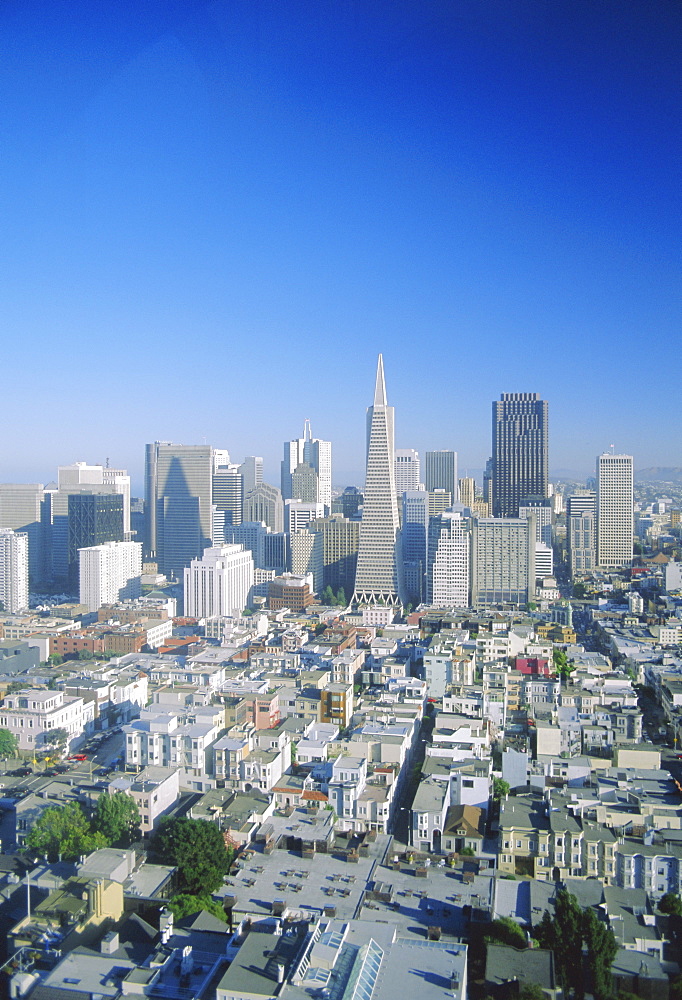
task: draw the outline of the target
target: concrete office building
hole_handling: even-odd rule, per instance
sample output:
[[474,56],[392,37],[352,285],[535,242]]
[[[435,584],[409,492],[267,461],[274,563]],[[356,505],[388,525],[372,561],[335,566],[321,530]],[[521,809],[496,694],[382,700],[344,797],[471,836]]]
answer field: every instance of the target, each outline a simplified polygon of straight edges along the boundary
[[308,524],[313,520],[324,517],[325,513],[325,509],[323,503],[311,502],[306,502],[295,500],[287,500],[284,505],[285,509],[285,531],[290,534],[305,530]]
[[193,559],[189,567],[184,569],[184,614],[197,618],[239,615],[249,604],[254,578],[253,556],[240,545],[225,545],[207,548],[200,559]]
[[535,592],[535,556],[536,534],[533,516],[529,518],[510,518],[502,519],[473,517],[472,524],[471,571],[471,604],[475,607],[503,605],[523,606],[533,599]]
[[76,587],[78,583],[79,557],[78,552],[82,548],[100,545],[109,541],[124,541],[124,497],[120,494],[97,494],[85,492],[68,494],[68,575],[70,583]]
[[468,519],[463,518],[460,512],[448,511],[430,519],[428,535],[427,602],[442,607],[464,608],[469,606],[470,533]]
[[28,541],[29,574],[32,580],[42,581],[51,575],[51,567],[46,565],[49,551],[49,524],[45,523],[46,506],[44,502],[45,494],[43,484],[0,484],[0,528],[6,528],[26,534]]
[[354,590],[359,542],[359,522],[348,519],[339,514],[333,514],[328,517],[316,519],[310,522],[307,529],[320,533],[323,539],[323,588],[329,585],[336,594],[341,588],[348,599]]
[[465,506],[471,508],[476,498],[475,481],[473,478],[467,477],[459,479],[459,502]]
[[413,449],[398,449],[395,453],[395,473],[396,491],[399,511],[400,511],[402,494],[408,490],[412,491],[420,489],[420,460],[418,452]]
[[553,528],[554,514],[552,498],[527,498],[519,507],[519,517],[534,516],[536,529],[536,538],[538,542],[542,542],[551,548],[553,541]]
[[12,614],[28,609],[29,599],[29,542],[27,534],[16,532],[8,528],[0,528],[0,599],[5,612]]
[[571,575],[575,577],[593,572],[596,567],[596,493],[592,491],[584,491],[583,493],[572,495],[568,498],[566,519],[568,552]]
[[291,534],[289,539],[290,555],[290,570],[292,574],[299,576],[305,576],[309,575],[312,579],[312,591],[318,593],[322,590],[324,574],[324,538],[322,533],[307,529]]
[[[214,510],[225,515],[222,520],[222,524],[230,524],[237,525],[241,523],[243,511],[243,478],[237,465],[220,466],[213,474],[212,483],[212,498]],[[215,532],[211,535],[215,542]]]
[[246,456],[238,469],[243,481],[243,490],[244,494],[248,493],[255,489],[263,482],[263,458],[258,456]]
[[633,480],[633,459],[631,455],[605,453],[597,457],[597,565],[603,569],[612,569],[631,565],[633,555],[634,513]]
[[424,490],[408,490],[402,494],[402,522],[401,537],[405,592],[406,600],[416,606],[425,599],[425,576],[427,564],[427,536],[429,520],[429,494]]
[[[314,501],[322,503],[326,509],[323,513],[329,513],[331,508],[332,465],[331,442],[313,438],[310,421],[306,419],[304,426],[304,434],[302,438],[289,441],[284,444],[284,456],[281,465],[281,490],[283,499],[307,499],[297,493],[304,485],[306,494],[310,492],[310,473],[303,478],[293,479],[294,474],[300,466],[305,466],[314,471],[316,479]],[[298,474],[302,478],[304,469]]]
[[457,452],[445,450],[439,451],[427,451],[425,455],[424,476],[424,484],[427,492],[433,492],[437,490],[443,490],[449,493],[451,498],[451,503],[458,502],[458,471]]
[[379,354],[373,404],[367,410],[367,461],[363,513],[360,527],[359,546],[354,599],[359,604],[373,604],[381,602],[390,606],[400,606],[403,602],[402,554],[400,547],[399,520],[395,486],[394,411],[387,403],[382,356]]
[[548,497],[548,405],[535,393],[502,393],[501,400],[493,403],[492,511],[495,518],[518,518],[520,505],[529,497]]
[[208,445],[188,446],[156,442],[146,448],[145,506],[148,522],[148,555],[156,557],[160,571],[169,576],[182,577],[182,571],[212,543],[212,491],[214,466],[213,449]]
[[255,569],[270,569],[280,573],[285,571],[288,563],[288,537],[284,532],[274,533],[263,522],[244,521],[238,526],[225,526],[225,544],[239,544],[252,553]]
[[284,529],[284,504],[280,490],[270,484],[263,482],[252,491],[245,495],[243,509],[243,521],[261,521],[265,524],[275,533],[281,533]]
[[142,543],[127,541],[110,541],[103,544],[82,548],[78,550],[79,564],[79,585],[80,603],[86,605],[91,613],[104,605],[116,603],[123,600],[134,599],[141,595]]

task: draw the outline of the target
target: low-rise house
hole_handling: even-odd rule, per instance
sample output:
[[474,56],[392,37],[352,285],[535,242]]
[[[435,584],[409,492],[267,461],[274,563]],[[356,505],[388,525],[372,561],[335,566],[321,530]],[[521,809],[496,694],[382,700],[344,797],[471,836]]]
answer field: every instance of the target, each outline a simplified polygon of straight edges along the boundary
[[16,737],[18,747],[22,750],[37,750],[50,742],[51,730],[60,729],[67,731],[69,743],[76,742],[79,738],[92,732],[94,721],[94,705],[80,697],[67,696],[63,691],[32,688],[26,688],[5,697],[0,709],[0,728],[6,728]]

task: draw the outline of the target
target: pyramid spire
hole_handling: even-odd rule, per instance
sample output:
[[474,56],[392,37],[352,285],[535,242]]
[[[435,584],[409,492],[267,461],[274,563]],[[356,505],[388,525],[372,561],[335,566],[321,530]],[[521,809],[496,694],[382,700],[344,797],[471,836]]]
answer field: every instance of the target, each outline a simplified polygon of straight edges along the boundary
[[383,366],[383,355],[379,353],[378,360],[376,378],[374,400],[373,406],[386,406],[387,402]]

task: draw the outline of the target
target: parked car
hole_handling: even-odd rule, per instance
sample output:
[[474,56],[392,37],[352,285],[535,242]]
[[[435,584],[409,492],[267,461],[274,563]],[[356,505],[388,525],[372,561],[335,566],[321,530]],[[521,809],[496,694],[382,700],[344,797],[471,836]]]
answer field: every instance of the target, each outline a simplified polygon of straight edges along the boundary
[[27,776],[33,774],[32,768],[28,767],[20,767],[11,772],[13,776]]

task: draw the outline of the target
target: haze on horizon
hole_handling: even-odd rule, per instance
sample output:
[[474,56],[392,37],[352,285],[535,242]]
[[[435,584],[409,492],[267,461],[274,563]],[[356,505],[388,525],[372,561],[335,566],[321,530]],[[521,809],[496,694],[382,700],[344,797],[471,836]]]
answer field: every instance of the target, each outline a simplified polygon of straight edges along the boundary
[[682,7],[662,2],[638,4],[468,0],[441,2],[206,2],[105,0],[93,6],[7,0],[0,11],[2,262],[6,376],[1,482],[55,479],[57,465],[82,460],[127,468],[139,493],[146,442],[158,439],[227,447],[234,459],[263,454],[268,481],[277,482],[283,440],[299,436],[308,416],[315,435],[333,441],[335,475],[364,468],[365,408],[371,403],[376,355],[383,351],[389,403],[396,408],[396,447],[458,450],[461,471],[481,469],[490,453],[491,404],[502,392],[535,391],[549,401],[550,467],[590,475],[596,454],[609,448],[635,455],[635,467],[682,465],[679,443],[679,296]]

